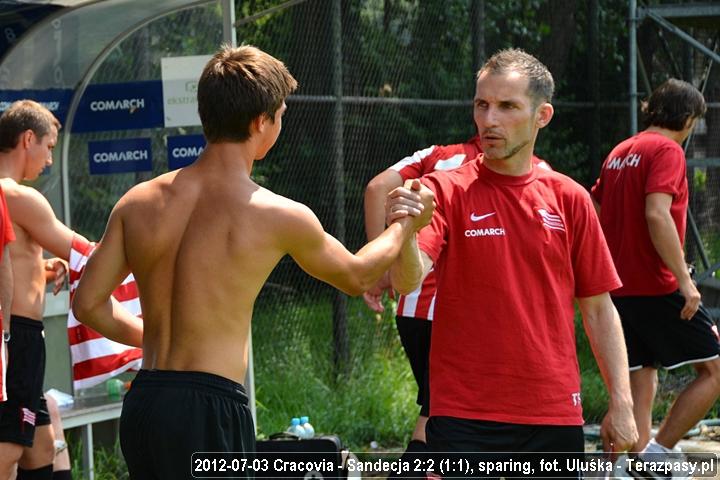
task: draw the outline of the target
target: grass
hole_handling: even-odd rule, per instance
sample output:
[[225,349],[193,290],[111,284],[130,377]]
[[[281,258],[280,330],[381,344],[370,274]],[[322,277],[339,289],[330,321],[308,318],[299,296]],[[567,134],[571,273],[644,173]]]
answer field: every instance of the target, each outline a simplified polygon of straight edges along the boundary
[[[94,472],[96,480],[128,480],[129,476],[125,462],[120,452],[119,440],[114,447],[100,446],[95,446],[93,450],[94,464]],[[84,473],[82,462],[82,456],[83,448],[82,441],[78,438],[69,435],[67,439],[68,440],[71,462],[72,474],[74,479],[88,478]]]
[[415,402],[416,389],[410,368],[397,336],[394,319],[390,311],[378,317],[368,310],[360,299],[349,299],[348,307],[349,360],[344,367],[336,368],[333,360],[332,329],[332,313],[330,302],[307,301],[296,304],[291,312],[284,310],[282,301],[255,313],[253,330],[258,427],[259,435],[266,436],[286,429],[292,417],[308,415],[317,432],[338,434],[344,442],[354,449],[365,449],[373,439],[383,447],[401,446],[409,440],[419,409]]

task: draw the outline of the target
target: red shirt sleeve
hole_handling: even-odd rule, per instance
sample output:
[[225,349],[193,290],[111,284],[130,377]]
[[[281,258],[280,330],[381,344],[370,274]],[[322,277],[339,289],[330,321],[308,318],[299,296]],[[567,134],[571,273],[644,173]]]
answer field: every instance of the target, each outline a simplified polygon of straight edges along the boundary
[[[0,246],[2,249],[7,244],[15,240],[15,236],[5,198],[4,194],[0,188],[0,235],[2,235]],[[2,257],[2,253],[0,250],[0,258]]]
[[572,234],[571,256],[575,281],[575,297],[588,297],[612,291],[622,286],[621,282],[616,270],[596,213],[588,193],[581,189],[574,203],[572,219],[573,223]]
[[675,196],[679,194],[684,183],[686,172],[686,166],[685,157],[683,152],[679,145],[675,149],[675,145],[668,145],[659,149],[649,164],[646,179],[645,190],[645,194],[656,193],[666,193]]

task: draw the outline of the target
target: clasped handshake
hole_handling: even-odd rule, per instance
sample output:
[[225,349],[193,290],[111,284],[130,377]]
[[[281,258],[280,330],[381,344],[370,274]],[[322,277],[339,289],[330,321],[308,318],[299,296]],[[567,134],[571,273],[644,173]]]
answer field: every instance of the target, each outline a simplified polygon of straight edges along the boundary
[[412,222],[413,229],[417,231],[430,223],[435,208],[434,195],[432,191],[425,186],[418,179],[406,180],[404,185],[391,191],[386,198],[385,207],[386,222],[388,226],[397,220],[403,222],[407,221]]

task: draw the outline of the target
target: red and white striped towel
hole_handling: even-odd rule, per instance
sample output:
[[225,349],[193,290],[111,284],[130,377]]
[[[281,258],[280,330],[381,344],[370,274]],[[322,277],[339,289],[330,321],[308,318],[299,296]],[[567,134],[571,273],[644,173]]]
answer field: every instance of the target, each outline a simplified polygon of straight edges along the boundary
[[[139,370],[142,360],[142,349],[129,346],[109,340],[90,328],[78,322],[70,309],[68,316],[68,334],[72,364],[74,389],[88,388],[97,385],[110,378],[130,369]],[[87,242],[84,238],[74,236],[72,244],[69,265],[70,298],[71,300],[88,259],[95,247],[94,243]],[[131,273],[112,294],[131,314],[142,316],[138,292],[134,278]]]

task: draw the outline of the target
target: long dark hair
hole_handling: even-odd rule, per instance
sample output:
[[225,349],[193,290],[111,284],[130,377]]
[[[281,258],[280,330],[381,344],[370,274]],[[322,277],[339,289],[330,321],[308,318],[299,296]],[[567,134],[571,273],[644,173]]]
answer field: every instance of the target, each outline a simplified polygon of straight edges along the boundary
[[681,131],[686,127],[688,119],[702,117],[707,109],[705,100],[700,92],[690,83],[677,79],[671,78],[654,90],[648,100],[642,104],[642,111],[648,126],[656,126],[676,131]]

